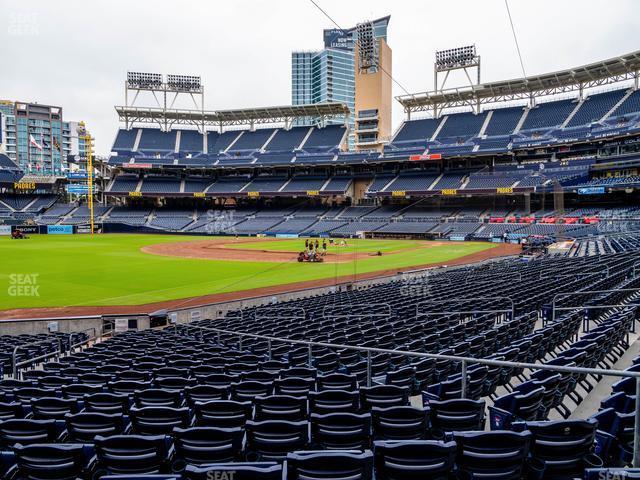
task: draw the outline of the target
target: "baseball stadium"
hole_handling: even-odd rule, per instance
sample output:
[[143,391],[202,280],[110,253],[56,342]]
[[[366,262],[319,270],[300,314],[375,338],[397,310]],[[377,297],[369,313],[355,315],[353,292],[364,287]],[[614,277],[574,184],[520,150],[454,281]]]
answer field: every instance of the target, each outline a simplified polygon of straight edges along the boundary
[[[123,93],[122,100],[105,111],[85,113],[111,118],[108,152],[98,152],[91,122],[69,120],[61,107],[35,102],[0,100],[0,283],[0,422],[0,480],[472,480],[640,479],[640,75],[640,49],[536,74],[526,72],[509,0],[503,4],[521,77],[483,82],[480,44],[462,44],[444,50],[412,43],[416,55],[433,57],[433,88],[408,92],[395,72],[391,45],[404,31],[392,29],[391,14],[345,28],[322,2],[296,2],[325,22],[320,49],[283,52],[291,57],[291,103],[218,108],[209,98],[217,89],[215,77],[121,69],[119,84],[98,86]],[[36,28],[16,13],[7,43]],[[411,12],[400,4],[387,9],[401,18]],[[258,76],[248,80],[259,90],[266,87]]]

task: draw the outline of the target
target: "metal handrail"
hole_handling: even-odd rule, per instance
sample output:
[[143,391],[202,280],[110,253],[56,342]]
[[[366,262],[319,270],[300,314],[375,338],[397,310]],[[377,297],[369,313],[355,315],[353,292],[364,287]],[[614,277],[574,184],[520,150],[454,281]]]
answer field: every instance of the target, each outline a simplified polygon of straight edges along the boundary
[[[556,303],[560,298],[567,297],[572,295],[593,294],[607,293],[622,292],[640,292],[640,288],[625,288],[621,289],[615,289],[593,290],[580,291],[559,293],[554,296],[552,300],[552,316],[551,320],[554,321],[556,317],[556,312],[561,310],[565,311],[578,310],[584,309],[586,306],[561,307],[557,307]],[[622,305],[615,305],[611,308],[619,307]],[[632,304],[625,304],[624,306],[632,306]]]
[[58,345],[57,351],[52,352],[29,359],[22,362],[17,362],[17,353],[20,349],[46,344],[51,344],[51,339],[43,340],[26,344],[16,345],[12,352],[12,369],[13,377],[17,379],[17,375],[19,367],[25,365],[54,356],[59,356],[62,352],[62,346],[61,339],[57,336],[55,336],[55,340],[57,341]]
[[[97,339],[96,328],[94,327],[90,327],[80,331],[75,331],[70,333],[69,340],[69,351],[71,354],[76,347],[81,346],[90,342]],[[75,344],[72,344],[73,336],[76,335],[92,331],[92,336],[88,336],[87,340],[81,341]]]
[[[371,353],[379,353],[428,359],[453,361],[461,363],[461,397],[466,399],[467,381],[467,368],[469,364],[476,364],[501,367],[508,367],[516,369],[526,369],[545,370],[563,373],[629,378],[635,378],[636,384],[636,398],[640,398],[640,372],[595,368],[573,367],[508,361],[429,353],[413,352],[401,350],[366,347],[320,342],[313,342],[302,340],[285,339],[274,337],[193,325],[189,325],[189,328],[195,328],[220,334],[226,334],[241,337],[246,337],[268,341],[269,347],[269,358],[271,358],[271,343],[275,341],[283,343],[306,345],[309,350],[309,361],[311,362],[312,347],[315,346],[328,348],[352,350],[366,352],[367,356],[367,386],[371,386],[372,381],[371,366]],[[635,415],[633,458],[632,464],[635,468],[640,467],[640,402],[636,402]]]

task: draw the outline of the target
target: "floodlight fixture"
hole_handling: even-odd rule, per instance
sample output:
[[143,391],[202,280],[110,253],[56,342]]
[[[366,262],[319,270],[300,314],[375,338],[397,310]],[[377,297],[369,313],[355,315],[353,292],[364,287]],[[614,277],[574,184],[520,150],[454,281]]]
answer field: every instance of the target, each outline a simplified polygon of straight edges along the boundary
[[478,63],[478,58],[475,45],[470,45],[446,50],[436,51],[435,56],[435,66],[438,71],[444,71],[459,68],[474,66]]
[[374,30],[374,24],[370,21],[359,23],[356,27],[359,61],[359,69],[362,71],[377,71],[379,60],[379,52],[378,43],[375,37]]
[[127,86],[130,88],[155,89],[161,89],[163,84],[163,79],[161,74],[154,73],[134,72],[127,72]]
[[166,84],[168,89],[177,91],[190,92],[198,92],[201,88],[201,76],[183,75],[167,74],[166,79]]

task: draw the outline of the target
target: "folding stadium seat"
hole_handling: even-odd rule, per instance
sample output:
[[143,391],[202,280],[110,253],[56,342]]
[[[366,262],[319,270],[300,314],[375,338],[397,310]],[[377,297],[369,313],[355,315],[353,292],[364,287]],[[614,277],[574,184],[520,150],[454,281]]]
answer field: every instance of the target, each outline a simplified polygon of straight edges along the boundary
[[129,412],[131,420],[132,430],[135,434],[145,435],[168,434],[176,427],[187,428],[190,423],[190,416],[189,409],[185,407],[181,408],[161,407],[150,407],[138,408],[132,407]]
[[251,372],[258,371],[259,367],[257,362],[253,363],[245,363],[235,362],[231,364],[227,364],[225,368],[225,373],[232,375],[240,376],[245,373]]
[[371,414],[331,413],[324,415],[313,414],[310,416],[311,422],[311,443],[316,447],[326,449],[357,449],[362,450],[370,447],[371,443]]
[[84,396],[84,405],[86,411],[111,414],[115,413],[120,414],[128,414],[131,404],[130,397],[126,394],[117,394],[105,392],[100,392],[87,395]]
[[284,379],[287,378],[293,378],[316,379],[318,373],[315,368],[297,367],[291,367],[293,368],[285,369],[280,371],[280,378]]
[[220,366],[214,366],[206,364],[202,364],[197,366],[190,369],[191,375],[195,377],[212,374],[224,373],[224,367]]
[[359,389],[357,379],[354,375],[350,375],[341,373],[332,373],[332,374],[317,376],[317,391],[334,390],[343,390],[351,391]]
[[304,421],[298,422],[290,422],[278,420],[272,420],[257,422],[250,420],[246,422],[246,429],[247,435],[246,440],[247,458],[254,458],[261,461],[280,461],[284,460],[288,452],[305,449],[308,443],[308,422]]
[[41,377],[37,380],[39,388],[60,389],[63,385],[67,385],[71,384],[75,380],[71,377],[65,376],[49,375]]
[[291,377],[284,378],[274,380],[275,393],[278,395],[307,396],[309,392],[315,390],[315,378]]
[[340,358],[336,353],[330,352],[320,356],[314,356],[313,363],[314,367],[320,372],[328,373],[335,372],[338,368],[340,364]]
[[428,358],[430,359],[423,359],[413,362],[412,365],[415,371],[415,377],[416,383],[415,387],[417,391],[424,391],[429,385],[433,383],[435,375],[436,363],[434,359]]
[[55,420],[12,419],[0,422],[0,448],[7,448],[19,443],[23,445],[39,443],[54,443],[60,434]]
[[267,361],[261,362],[260,361],[259,366],[261,370],[274,373],[278,373],[282,370],[289,368],[289,364],[286,361],[270,360]]
[[156,369],[153,372],[153,374],[155,379],[171,377],[188,378],[189,376],[189,369],[187,368],[163,367]]
[[123,368],[127,368],[119,365],[111,364],[105,364],[107,365],[102,365],[96,369],[96,373],[110,375],[116,376],[114,377],[118,380],[117,376],[122,372],[123,372]]
[[42,367],[44,371],[51,372],[58,372],[66,367],[66,365],[60,362],[50,361],[52,362],[45,362]]
[[228,429],[211,427],[194,427],[186,429],[175,428],[172,434],[176,454],[172,464],[172,471],[183,472],[188,465],[202,466],[218,462],[231,462],[240,460],[243,453],[243,444],[244,430],[240,428],[232,428]]
[[531,390],[527,392],[517,391],[496,399],[493,406],[489,406],[491,425],[491,430],[498,430],[509,429],[512,423],[516,421],[531,421],[539,419],[545,390],[541,387],[535,389],[535,385],[531,385]]
[[123,370],[118,372],[115,376],[116,380],[121,381],[131,381],[145,383],[151,380],[153,374],[149,371],[131,370]]
[[241,380],[239,376],[231,375],[221,373],[219,374],[210,374],[197,376],[197,383],[203,385],[210,385],[219,387],[230,388],[232,383],[237,383]]
[[240,375],[242,381],[254,381],[267,383],[271,383],[275,381],[278,377],[278,372],[270,372],[262,370],[253,370],[255,371],[244,372]]
[[457,399],[442,401],[429,401],[429,410],[430,424],[432,431],[437,430],[445,432],[483,430],[485,423],[485,402],[482,400]]
[[73,480],[86,477],[87,469],[91,455],[91,450],[80,444],[60,444],[54,445],[38,444],[30,445],[16,445],[13,450],[16,456],[17,472],[17,478],[28,480]]
[[227,400],[229,393],[229,388],[219,387],[208,385],[196,385],[187,387],[184,390],[184,394],[187,404],[192,408],[197,401],[202,403],[214,400]]
[[44,397],[46,398],[31,399],[31,406],[32,414],[34,419],[43,420],[51,419],[62,420],[66,414],[71,413],[69,414],[77,413],[79,410],[78,400],[74,399],[65,399],[53,397]]
[[13,396],[15,400],[19,401],[24,404],[30,404],[32,399],[48,398],[52,398],[58,396],[58,391],[51,389],[45,389],[34,387],[22,387],[13,389]]
[[456,443],[452,441],[446,442],[427,440],[410,440],[408,441],[375,441],[374,446],[376,478],[380,480],[420,480],[424,479],[437,480],[450,480],[455,467]]
[[395,406],[397,407],[379,408],[372,408],[371,412],[373,425],[374,438],[377,440],[398,440],[425,439],[427,434],[428,424],[428,410],[416,408],[408,406]]
[[321,414],[325,414],[338,412],[353,413],[358,413],[360,405],[358,391],[332,390],[326,390],[321,392],[309,392],[309,409],[310,413]]
[[12,419],[17,419],[24,418],[25,413],[22,404],[18,402],[0,402],[0,421]]
[[387,372],[385,377],[384,384],[389,385],[393,385],[408,389],[411,391],[413,391],[415,387],[415,370],[412,366],[408,366],[399,369]]
[[62,386],[61,389],[62,394],[62,398],[69,399],[83,400],[84,396],[89,394],[98,393],[103,391],[102,387],[98,385],[90,385],[78,383],[74,383],[74,384]]
[[593,468],[602,466],[602,460],[593,453],[594,443],[596,435],[597,422],[594,418],[588,420],[536,422],[527,422],[526,428],[532,433],[531,456],[544,464],[544,479],[559,479],[580,477],[585,468]]
[[269,420],[285,420],[294,422],[299,421],[306,420],[308,415],[307,406],[307,401],[306,397],[296,397],[284,395],[263,396],[255,397],[254,401],[255,411],[254,418],[256,421]]
[[202,362],[196,360],[185,358],[187,359],[181,359],[173,361],[171,361],[171,365],[177,368],[185,368],[189,369],[189,372],[191,372],[192,368],[202,365]]
[[108,437],[96,436],[95,441],[95,448],[97,460],[94,477],[99,478],[107,474],[116,474],[129,475],[149,473],[169,473],[169,455],[170,443],[167,437],[163,435],[151,436],[129,435],[115,435]]
[[379,386],[365,387],[360,387],[360,400],[361,408],[366,411],[374,407],[384,408],[394,406],[404,406],[409,404],[409,389],[391,385],[377,385]]
[[111,376],[106,374],[92,373],[86,373],[78,376],[78,380],[81,384],[102,386],[107,384],[111,380]]
[[160,389],[183,390],[188,386],[196,385],[196,379],[193,379],[181,377],[162,377],[156,379],[154,383],[155,383],[156,387]]
[[342,480],[346,479],[355,480],[373,480],[373,453],[368,450],[363,452],[345,451],[328,452],[324,451],[310,451],[289,453],[286,458],[286,479],[291,480]]
[[37,383],[37,380],[42,377],[55,375],[55,374],[45,370],[28,370],[22,373],[22,378],[26,380],[32,381]]
[[240,402],[228,400],[217,400],[203,403],[195,402],[194,409],[195,425],[200,426],[208,426],[222,428],[244,428],[246,422],[251,418],[252,412],[252,406],[251,402]]
[[131,395],[137,390],[143,390],[149,387],[148,383],[144,381],[122,380],[117,380],[119,381],[109,382],[107,385],[108,390],[113,393],[118,394]]
[[366,359],[355,363],[346,364],[346,369],[349,374],[356,377],[357,380],[360,385],[366,385],[368,378],[368,368]]
[[160,406],[177,408],[181,406],[183,401],[180,391],[156,389],[148,389],[134,392],[133,397],[134,403],[137,408],[140,408],[152,406]]
[[0,392],[4,392],[8,393],[13,392],[14,389],[21,388],[30,388],[34,386],[34,382],[30,380],[4,379],[6,380],[0,380]]
[[254,463],[219,463],[201,467],[188,465],[182,478],[185,480],[210,480],[217,477],[221,479],[227,477],[236,480],[282,480],[283,474],[282,466],[274,462],[258,462]]
[[246,381],[242,381],[240,382],[231,384],[230,391],[230,398],[235,401],[251,401],[258,396],[269,396],[273,390],[273,383],[268,382]]
[[460,469],[472,475],[472,478],[490,478],[494,480],[516,480],[522,478],[525,472],[525,464],[529,451],[531,439],[531,433],[527,431],[518,433],[507,431],[495,431],[491,432],[456,432],[454,436],[457,446],[456,463]]
[[126,426],[124,417],[120,414],[110,414],[91,412],[83,412],[74,414],[66,414],[65,420],[67,435],[66,441],[80,443],[93,443],[95,437],[99,435],[104,437],[123,434]]

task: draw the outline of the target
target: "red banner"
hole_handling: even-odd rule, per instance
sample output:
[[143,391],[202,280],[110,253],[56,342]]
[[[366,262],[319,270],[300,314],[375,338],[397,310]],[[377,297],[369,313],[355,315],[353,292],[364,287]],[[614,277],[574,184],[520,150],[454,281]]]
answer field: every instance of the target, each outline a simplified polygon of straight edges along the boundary
[[434,160],[441,160],[443,155],[439,154],[427,154],[425,155],[411,155],[409,158],[410,161],[415,161]]

